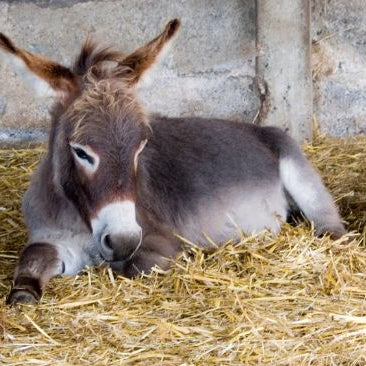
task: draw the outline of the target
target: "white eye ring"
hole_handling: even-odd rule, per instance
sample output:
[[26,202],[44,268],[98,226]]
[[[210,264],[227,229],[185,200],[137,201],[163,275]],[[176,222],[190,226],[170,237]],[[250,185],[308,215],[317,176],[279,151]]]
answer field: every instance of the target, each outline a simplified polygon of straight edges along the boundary
[[76,143],[70,142],[70,144],[71,150],[76,162],[87,172],[85,173],[91,174],[95,173],[99,165],[99,156],[87,145],[81,145]]

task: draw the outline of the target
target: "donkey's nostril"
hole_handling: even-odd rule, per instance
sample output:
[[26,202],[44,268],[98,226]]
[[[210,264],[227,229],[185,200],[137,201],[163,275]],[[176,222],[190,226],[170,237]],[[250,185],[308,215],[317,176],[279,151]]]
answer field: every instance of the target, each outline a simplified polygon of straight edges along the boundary
[[101,238],[100,244],[101,244],[102,255],[103,255],[105,259],[110,260],[113,256],[114,249],[114,245],[112,237],[110,234],[104,234]]
[[103,237],[103,242],[104,246],[111,250],[113,250],[112,241],[110,235],[109,236],[108,234]]
[[100,240],[99,245],[100,253],[105,260],[110,261],[125,258],[131,254],[138,247],[141,242],[141,230],[140,233],[114,233],[108,232],[103,234]]
[[100,247],[101,253],[101,254],[105,260],[112,260],[114,255],[114,250],[113,245],[114,245],[112,237],[110,234],[103,234],[101,238],[100,243],[101,249]]

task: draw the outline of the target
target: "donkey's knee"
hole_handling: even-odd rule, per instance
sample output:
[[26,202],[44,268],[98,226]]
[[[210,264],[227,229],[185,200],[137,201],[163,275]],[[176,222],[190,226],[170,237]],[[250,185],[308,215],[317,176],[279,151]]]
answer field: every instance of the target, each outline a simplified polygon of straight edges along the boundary
[[335,204],[330,194],[324,185],[319,175],[302,154],[299,149],[294,147],[292,155],[287,156],[280,158],[280,172],[281,180],[286,190],[291,196],[296,204],[309,220],[314,222],[316,233],[319,236],[325,233],[329,233],[332,238],[336,239],[343,235],[345,231]]
[[13,287],[7,299],[7,304],[26,303],[35,303],[42,297],[42,290],[51,277],[62,273],[63,269],[63,263],[59,258],[57,248],[51,244],[45,243],[34,243],[25,248],[20,257],[18,265],[15,274]]

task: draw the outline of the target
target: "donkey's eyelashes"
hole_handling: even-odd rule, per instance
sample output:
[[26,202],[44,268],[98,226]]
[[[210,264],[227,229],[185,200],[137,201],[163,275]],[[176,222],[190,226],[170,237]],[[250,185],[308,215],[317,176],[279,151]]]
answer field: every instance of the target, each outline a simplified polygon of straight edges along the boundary
[[83,150],[83,149],[76,147],[77,148],[73,148],[73,149],[76,154],[80,159],[88,161],[92,166],[94,163],[94,159]]
[[87,146],[85,146],[72,142],[71,141],[70,145],[73,156],[77,163],[89,174],[93,174],[97,170],[99,163],[99,157],[97,153],[93,151],[91,147]]

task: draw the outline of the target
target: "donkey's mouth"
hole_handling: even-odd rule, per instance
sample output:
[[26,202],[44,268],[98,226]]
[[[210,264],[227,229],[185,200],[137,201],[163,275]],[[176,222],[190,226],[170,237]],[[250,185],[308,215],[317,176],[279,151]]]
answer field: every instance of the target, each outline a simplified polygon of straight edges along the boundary
[[108,263],[112,270],[117,273],[124,275],[125,275],[126,271],[126,269],[129,265],[130,264],[128,260],[123,260],[119,261],[113,261]]
[[104,261],[110,265],[114,263],[122,263],[126,261],[127,261],[133,257],[135,252],[136,252],[136,248],[134,249],[124,250],[120,252],[117,250],[113,251],[113,255],[106,255],[103,251],[99,251],[99,254]]
[[142,229],[137,233],[132,232],[114,234],[108,231],[108,226],[105,226],[105,229],[99,232],[94,234],[94,244],[100,255],[106,262],[113,262],[124,261],[132,258],[136,253],[139,249],[142,243]]

